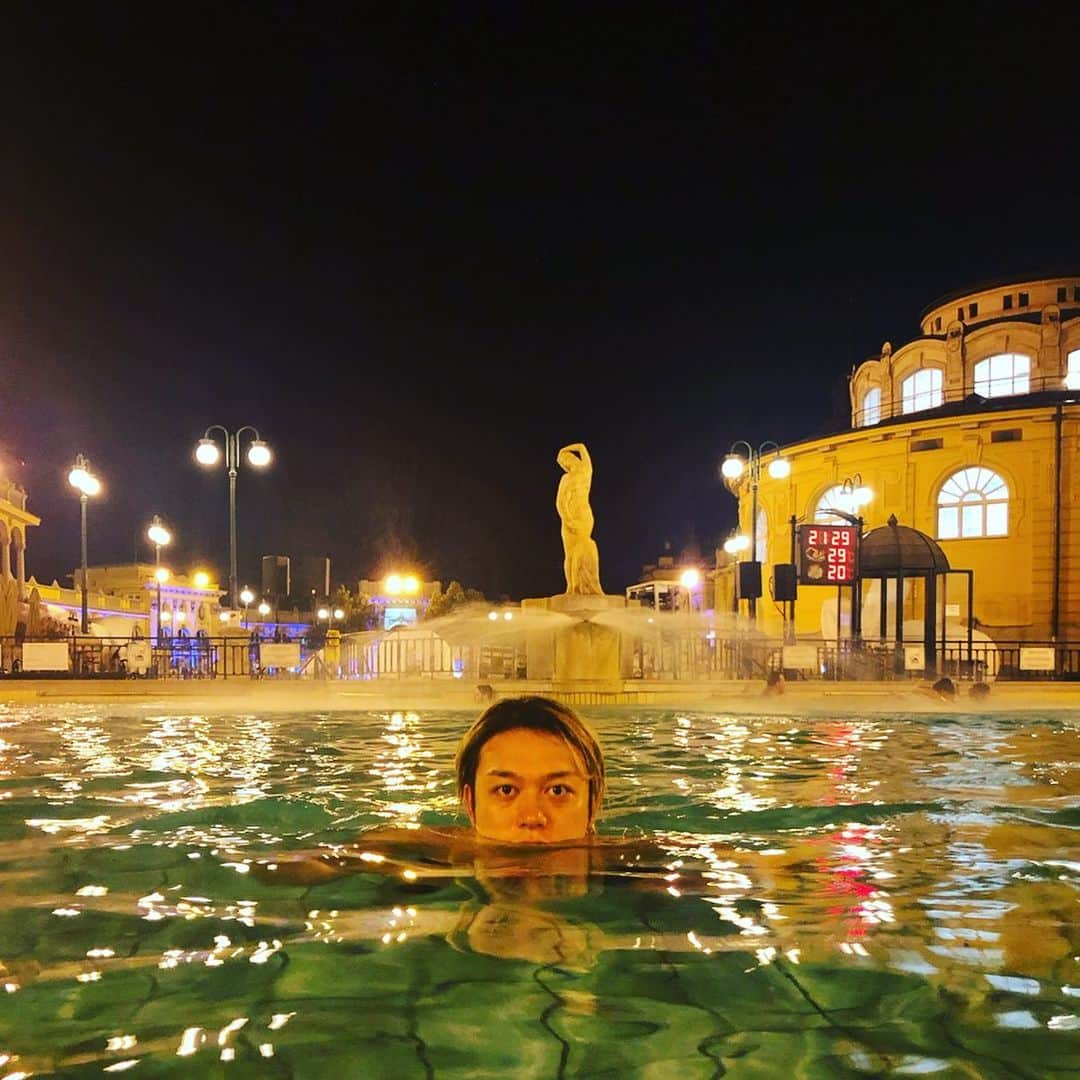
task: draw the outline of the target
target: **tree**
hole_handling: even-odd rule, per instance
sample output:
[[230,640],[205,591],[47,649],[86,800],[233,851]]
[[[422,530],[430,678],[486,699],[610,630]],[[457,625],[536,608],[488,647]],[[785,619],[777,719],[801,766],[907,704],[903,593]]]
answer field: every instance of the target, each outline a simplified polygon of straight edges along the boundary
[[475,589],[464,589],[458,581],[453,580],[444,592],[436,593],[432,598],[427,608],[425,618],[432,619],[448,614],[456,608],[468,603],[483,602],[485,598],[483,593]]

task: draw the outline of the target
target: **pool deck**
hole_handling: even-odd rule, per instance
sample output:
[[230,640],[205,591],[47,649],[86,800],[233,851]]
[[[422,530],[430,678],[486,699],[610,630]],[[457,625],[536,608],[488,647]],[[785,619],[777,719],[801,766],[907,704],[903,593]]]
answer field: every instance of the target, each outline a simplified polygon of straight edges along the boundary
[[45,680],[19,679],[0,683],[0,705],[60,704],[163,705],[207,706],[215,710],[274,711],[416,709],[431,708],[475,710],[500,698],[539,693],[554,696],[578,707],[617,706],[790,713],[802,709],[835,710],[843,712],[982,711],[989,709],[1080,709],[1080,682],[994,682],[989,697],[977,701],[968,697],[968,686],[960,683],[955,701],[942,701],[926,689],[927,683],[897,681],[832,683],[819,680],[789,683],[781,695],[765,696],[762,680],[671,682],[576,683],[562,686],[530,681],[484,683],[430,679],[361,681],[287,680]]

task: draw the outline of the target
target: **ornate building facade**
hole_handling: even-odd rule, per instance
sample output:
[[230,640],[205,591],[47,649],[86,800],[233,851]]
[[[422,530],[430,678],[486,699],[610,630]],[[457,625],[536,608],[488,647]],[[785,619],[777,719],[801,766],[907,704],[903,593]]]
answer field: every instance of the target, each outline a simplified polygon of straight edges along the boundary
[[[920,336],[895,349],[885,342],[879,355],[860,363],[850,376],[851,430],[785,447],[791,475],[777,481],[762,473],[758,495],[758,558],[763,564],[764,594],[757,613],[760,629],[778,635],[784,630],[784,605],[772,602],[776,564],[792,561],[792,517],[801,522],[836,522],[829,509],[860,516],[869,530],[886,524],[891,515],[938,541],[952,568],[974,570],[974,601],[969,614],[965,596],[949,597],[940,617],[963,624],[970,613],[977,628],[993,640],[1080,641],[1080,320],[1080,275],[994,283],[941,298],[923,312]],[[834,588],[801,586],[795,610],[795,628],[799,637],[833,637],[850,619]],[[877,597],[867,588],[863,602],[864,638],[874,633]],[[740,498],[740,529],[750,534],[750,498]],[[918,601],[909,587],[903,599],[913,618]],[[746,477],[729,484],[737,496],[746,494]]]

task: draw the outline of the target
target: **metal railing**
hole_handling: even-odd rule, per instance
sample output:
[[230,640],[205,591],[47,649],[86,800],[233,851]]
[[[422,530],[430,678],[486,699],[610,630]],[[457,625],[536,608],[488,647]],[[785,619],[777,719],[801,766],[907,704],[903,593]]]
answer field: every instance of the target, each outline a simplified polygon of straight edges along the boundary
[[[292,669],[266,668],[260,660],[260,641],[242,637],[164,636],[155,639],[84,636],[78,635],[48,641],[0,637],[0,678],[43,678],[118,679],[128,678],[213,679],[265,677],[290,678],[299,674]],[[33,648],[38,645],[53,646],[44,650]],[[306,651],[301,647],[301,668]]]
[[[297,678],[303,675],[347,679],[464,679],[507,682],[529,678],[527,644],[506,648],[447,645],[431,635],[433,641],[365,642],[341,649],[340,663],[301,644],[298,666],[272,669],[263,662],[258,638],[183,636],[143,639],[71,636],[46,643],[0,636],[0,678],[151,678],[166,679]],[[907,670],[905,650],[888,641],[801,642],[812,647],[812,666],[788,667],[782,640],[752,634],[721,638],[707,633],[665,632],[624,640],[623,678],[635,681],[697,681],[764,678],[772,671],[784,671],[788,678],[843,681],[923,678],[926,669]],[[957,680],[1080,680],[1080,642],[1004,641],[950,642],[939,648],[932,670]],[[1033,655],[1041,655],[1042,668],[1027,671]]]

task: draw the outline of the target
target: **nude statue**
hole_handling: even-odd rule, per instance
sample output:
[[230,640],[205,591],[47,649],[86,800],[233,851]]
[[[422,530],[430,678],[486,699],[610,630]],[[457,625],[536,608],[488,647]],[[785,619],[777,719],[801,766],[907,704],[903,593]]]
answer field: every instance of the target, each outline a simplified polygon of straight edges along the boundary
[[603,595],[599,577],[598,547],[592,537],[594,519],[589,500],[593,469],[590,457],[584,443],[574,443],[564,447],[559,451],[556,459],[564,474],[560,480],[556,500],[556,508],[562,521],[561,532],[564,549],[564,567],[567,594],[584,595]]

